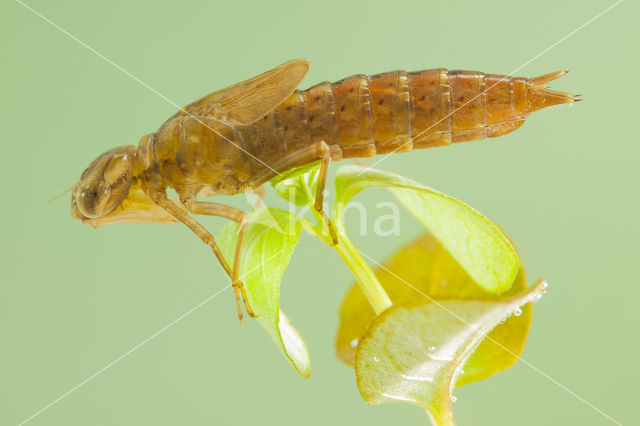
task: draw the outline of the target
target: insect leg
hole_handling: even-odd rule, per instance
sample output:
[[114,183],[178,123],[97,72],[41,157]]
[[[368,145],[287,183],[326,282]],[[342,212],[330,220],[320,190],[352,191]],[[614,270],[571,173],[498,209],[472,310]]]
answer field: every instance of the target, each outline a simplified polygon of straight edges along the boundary
[[329,231],[333,245],[337,245],[338,241],[337,236],[331,220],[323,209],[323,205],[324,191],[326,184],[328,170],[331,158],[330,153],[330,148],[325,142],[321,142],[322,149],[323,149],[315,197],[314,209],[321,215]]
[[[232,279],[232,283],[235,293],[238,310],[238,316],[241,320],[243,316],[241,305],[242,307],[238,287],[242,293],[242,297],[246,302],[246,295],[244,292],[244,287],[241,282],[234,278],[234,270],[231,269],[223,256],[213,236],[203,226],[190,216],[184,208],[172,200],[168,198],[164,189],[156,188],[145,188],[145,191],[155,203],[164,209],[191,229],[205,244],[209,245],[217,259],[222,266],[228,276]],[[239,238],[244,236],[244,232],[245,227],[241,227]],[[248,313],[253,316],[253,312],[246,304]],[[234,261],[235,277],[237,277],[237,267]],[[237,253],[238,249],[238,244],[236,250],[236,260],[238,257]]]
[[257,318],[249,303],[244,285],[238,278],[240,262],[242,254],[242,249],[248,223],[246,213],[231,206],[223,204],[211,202],[202,202],[197,200],[194,194],[180,194],[181,201],[190,212],[197,214],[224,217],[240,224],[240,227],[236,244],[233,265],[230,276],[235,294],[239,318],[242,319],[242,301],[248,313],[252,318]]
[[334,245],[338,242],[334,227],[326,213],[323,210],[323,195],[327,177],[327,173],[331,157],[331,150],[328,144],[324,141],[320,141],[290,154],[271,164],[270,170],[266,170],[253,176],[246,184],[249,186],[259,185],[273,177],[271,173],[272,169],[285,171],[320,160],[321,164],[318,180],[314,203],[314,208],[322,217],[329,230],[332,242]]
[[265,187],[266,186],[262,185],[260,186],[254,190],[252,192],[257,195],[258,199],[257,200],[254,204],[254,208],[256,209],[264,205],[265,189]]
[[212,235],[200,224],[196,221],[185,211],[183,207],[167,197],[166,193],[163,191],[154,191],[148,194],[156,204],[162,207],[172,215],[186,225],[197,235],[202,239],[204,243],[210,246],[216,257],[219,261],[227,274],[231,276],[232,271],[223,256]]

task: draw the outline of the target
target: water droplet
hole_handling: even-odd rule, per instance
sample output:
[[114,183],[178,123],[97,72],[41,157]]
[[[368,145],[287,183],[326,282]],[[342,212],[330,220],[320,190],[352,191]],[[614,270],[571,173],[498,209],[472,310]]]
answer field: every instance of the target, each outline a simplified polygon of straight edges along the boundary
[[460,374],[464,374],[464,369],[461,369]]
[[516,309],[513,313],[514,316],[519,317],[521,314],[522,316],[522,309],[518,308],[519,309]]
[[378,362],[381,360],[376,356],[373,357],[374,362]]
[[359,342],[359,339],[354,339],[350,342],[350,346],[353,348],[356,348]]
[[543,289],[547,289],[548,288],[548,284],[546,281],[542,283],[542,287]]
[[103,194],[105,195],[109,194],[110,190],[110,188],[108,188],[104,190]]
[[84,191],[82,192],[81,192],[80,196],[81,198],[85,198],[85,194],[86,195]]
[[123,155],[122,159],[125,161],[129,160],[128,159],[128,155],[126,154],[124,155]]
[[457,397],[456,396],[452,396],[451,398],[451,402],[454,403],[457,401]]
[[429,346],[428,349],[430,352],[434,352],[436,350],[436,346]]

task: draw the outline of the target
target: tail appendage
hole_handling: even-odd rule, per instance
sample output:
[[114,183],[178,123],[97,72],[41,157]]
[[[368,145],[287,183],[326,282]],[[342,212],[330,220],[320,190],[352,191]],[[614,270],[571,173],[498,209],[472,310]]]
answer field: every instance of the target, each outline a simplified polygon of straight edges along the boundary
[[573,103],[581,100],[576,96],[569,93],[552,90],[545,86],[545,84],[566,74],[569,71],[556,71],[558,72],[551,73],[535,78],[529,79],[528,84],[527,98],[531,107],[530,113],[546,107],[566,103]]
[[486,107],[487,117],[487,137],[493,137],[501,136],[517,129],[522,125],[529,114],[549,106],[580,101],[574,95],[549,89],[545,84],[564,75],[568,71],[558,71],[530,79],[519,77],[512,78],[507,76],[493,75],[486,75],[487,99]]

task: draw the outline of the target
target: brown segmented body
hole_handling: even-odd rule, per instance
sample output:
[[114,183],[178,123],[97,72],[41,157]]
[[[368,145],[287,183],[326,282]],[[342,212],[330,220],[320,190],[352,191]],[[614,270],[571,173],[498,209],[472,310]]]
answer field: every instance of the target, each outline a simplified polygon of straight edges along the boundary
[[[201,184],[218,193],[232,194],[253,189],[276,175],[278,160],[322,141],[330,146],[332,160],[377,155],[445,145],[503,135],[520,127],[528,114],[545,106],[575,101],[572,95],[547,89],[541,85],[565,73],[559,72],[533,79],[489,74],[470,71],[448,71],[443,68],[416,72],[395,71],[371,76],[356,75],[334,83],[324,82],[303,91],[297,90],[275,109],[254,123],[244,126],[234,126],[205,117],[182,116],[168,122],[158,131],[154,148],[162,174],[169,186]],[[251,179],[260,174],[259,182]]]

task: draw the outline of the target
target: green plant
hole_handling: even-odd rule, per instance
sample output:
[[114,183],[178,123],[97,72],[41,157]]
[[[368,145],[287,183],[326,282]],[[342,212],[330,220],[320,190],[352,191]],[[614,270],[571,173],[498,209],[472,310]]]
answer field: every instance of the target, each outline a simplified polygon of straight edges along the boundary
[[[337,172],[335,180],[335,202],[330,214],[338,239],[338,244],[333,244],[326,225],[313,206],[319,168],[315,163],[286,173],[271,181],[277,193],[291,203],[308,208],[316,222],[277,208],[262,208],[251,211],[241,269],[251,306],[259,316],[258,320],[300,374],[308,378],[310,371],[309,356],[304,342],[279,308],[279,288],[281,279],[302,230],[314,235],[336,250],[356,277],[357,283],[349,292],[341,308],[341,321],[336,347],[339,358],[354,366],[359,390],[364,399],[373,404],[398,401],[409,402],[422,406],[436,425],[453,425],[451,403],[455,387],[486,378],[512,365],[522,351],[531,319],[530,302],[540,297],[546,290],[546,283],[541,281],[528,289],[516,251],[502,232],[489,220],[462,202],[398,175],[359,166],[343,166]],[[361,191],[373,187],[387,187],[428,231],[427,235],[402,249],[386,264],[372,271],[348,236],[342,219],[346,203]],[[232,261],[239,225],[230,222],[217,236],[226,259]]]

